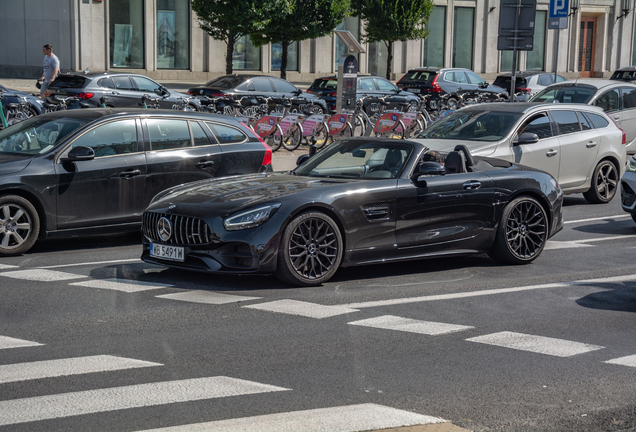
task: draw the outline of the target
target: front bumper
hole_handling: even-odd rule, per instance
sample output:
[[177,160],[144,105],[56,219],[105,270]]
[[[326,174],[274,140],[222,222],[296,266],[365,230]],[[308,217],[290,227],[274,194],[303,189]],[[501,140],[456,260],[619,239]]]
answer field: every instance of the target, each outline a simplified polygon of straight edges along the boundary
[[632,214],[636,214],[636,173],[632,172],[626,172],[621,179],[621,205],[624,211]]

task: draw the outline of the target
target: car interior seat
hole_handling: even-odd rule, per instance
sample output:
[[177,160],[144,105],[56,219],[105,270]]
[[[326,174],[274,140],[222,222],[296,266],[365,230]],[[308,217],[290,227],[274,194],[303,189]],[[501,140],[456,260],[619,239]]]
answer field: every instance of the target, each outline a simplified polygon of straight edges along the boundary
[[390,149],[387,153],[384,161],[382,166],[381,166],[380,170],[387,171],[391,173],[391,178],[395,178],[399,172],[403,164],[404,160],[403,155],[401,150],[397,149]]
[[452,151],[446,156],[445,160],[445,164],[446,173],[450,174],[457,173],[463,173],[467,172],[466,167],[466,161],[463,152],[457,151]]

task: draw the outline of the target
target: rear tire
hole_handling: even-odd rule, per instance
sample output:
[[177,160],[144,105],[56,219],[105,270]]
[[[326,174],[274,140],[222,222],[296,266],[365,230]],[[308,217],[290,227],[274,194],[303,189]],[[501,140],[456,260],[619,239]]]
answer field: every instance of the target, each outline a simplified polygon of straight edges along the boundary
[[619,180],[619,176],[618,171],[612,162],[606,160],[599,163],[595,169],[592,177],[591,186],[589,190],[583,194],[585,199],[589,202],[594,204],[607,203],[611,201],[616,194]]
[[289,151],[293,151],[297,149],[300,145],[302,140],[302,132],[301,128],[297,126],[291,136],[282,142],[284,148]]
[[0,256],[18,255],[27,252],[35,243],[39,234],[40,226],[39,216],[34,206],[26,199],[20,196],[12,195],[0,196]]

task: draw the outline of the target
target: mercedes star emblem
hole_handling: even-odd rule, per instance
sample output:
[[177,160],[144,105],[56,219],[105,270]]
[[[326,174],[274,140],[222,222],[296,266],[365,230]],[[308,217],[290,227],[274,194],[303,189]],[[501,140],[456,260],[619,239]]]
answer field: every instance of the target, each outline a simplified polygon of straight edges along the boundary
[[161,217],[157,223],[157,232],[161,240],[166,241],[170,239],[172,232],[172,223],[166,217]]

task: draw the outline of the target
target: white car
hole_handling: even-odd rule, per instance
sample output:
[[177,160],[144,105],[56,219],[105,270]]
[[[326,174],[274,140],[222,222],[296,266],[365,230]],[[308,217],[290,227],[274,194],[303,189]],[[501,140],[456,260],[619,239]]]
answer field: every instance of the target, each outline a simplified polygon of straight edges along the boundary
[[617,191],[619,180],[626,164],[626,144],[625,133],[598,107],[575,104],[493,103],[468,106],[457,111],[438,121],[422,132],[415,141],[421,142],[431,149],[444,152],[452,151],[457,144],[466,145],[472,154],[498,158],[540,169],[555,177],[565,194],[582,193],[590,203],[606,203],[612,200]]
[[623,210],[631,214],[633,220],[636,222],[636,155],[627,162],[626,170],[621,180],[621,203]]

